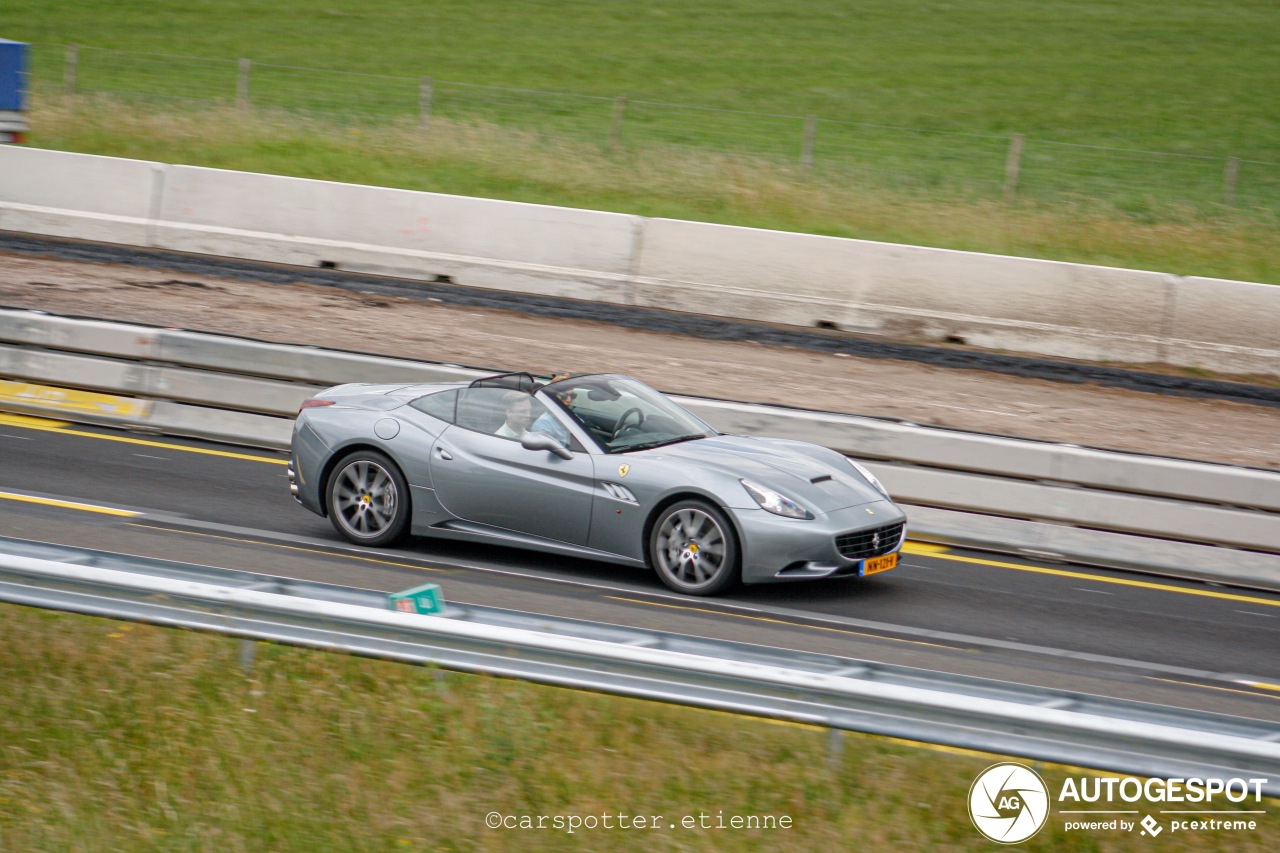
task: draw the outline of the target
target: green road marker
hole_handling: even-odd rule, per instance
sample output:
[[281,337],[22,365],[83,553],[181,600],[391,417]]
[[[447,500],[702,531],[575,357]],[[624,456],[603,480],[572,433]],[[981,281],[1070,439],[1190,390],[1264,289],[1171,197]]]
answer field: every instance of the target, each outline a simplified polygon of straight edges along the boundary
[[427,583],[416,587],[398,592],[388,594],[388,605],[390,609],[404,612],[424,614],[437,614],[442,612],[444,604],[442,593],[439,585],[435,583]]

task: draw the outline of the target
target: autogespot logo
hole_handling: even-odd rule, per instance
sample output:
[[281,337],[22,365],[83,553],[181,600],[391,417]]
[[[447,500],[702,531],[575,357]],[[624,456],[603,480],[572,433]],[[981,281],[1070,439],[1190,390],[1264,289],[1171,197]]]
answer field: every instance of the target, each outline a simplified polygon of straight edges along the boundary
[[1033,837],[1044,825],[1048,817],[1050,801],[1046,785],[1036,772],[1021,764],[1008,762],[993,765],[978,776],[970,789],[969,812],[975,827],[991,841],[1008,844],[1018,843]]

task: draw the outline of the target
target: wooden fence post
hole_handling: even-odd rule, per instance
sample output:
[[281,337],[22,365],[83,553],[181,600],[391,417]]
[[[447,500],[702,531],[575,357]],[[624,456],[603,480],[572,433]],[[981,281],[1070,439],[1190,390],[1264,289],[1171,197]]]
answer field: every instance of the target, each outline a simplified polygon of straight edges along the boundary
[[77,85],[78,61],[78,45],[74,44],[70,44],[67,48],[66,53],[66,62],[64,74],[64,90],[67,95],[75,95]]
[[1020,164],[1024,143],[1024,134],[1016,134],[1012,137],[1006,161],[1005,180],[1003,192],[1005,201],[1012,201],[1016,196],[1020,170]]
[[611,148],[615,148],[619,147],[628,99],[624,96],[615,99],[609,138],[609,143]]
[[1224,204],[1228,206],[1234,206],[1236,194],[1240,161],[1238,157],[1228,157],[1224,173],[1224,195],[1223,193]]
[[801,157],[801,168],[807,171],[812,168],[814,160],[814,151],[816,142],[817,120],[816,116],[808,115],[805,120]]
[[249,83],[251,63],[249,59],[243,58],[239,59],[237,86],[237,106],[242,109],[246,109],[250,106]]
[[433,79],[427,75],[420,79],[419,94],[419,122],[421,129],[425,132],[429,127],[433,104],[434,92]]

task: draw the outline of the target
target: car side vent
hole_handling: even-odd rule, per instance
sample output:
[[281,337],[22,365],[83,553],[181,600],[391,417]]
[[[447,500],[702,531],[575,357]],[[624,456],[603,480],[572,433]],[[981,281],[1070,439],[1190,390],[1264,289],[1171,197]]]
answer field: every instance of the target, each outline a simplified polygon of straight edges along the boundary
[[632,503],[639,503],[630,490],[618,484],[607,482],[602,482],[601,486],[608,496],[616,500]]
[[821,475],[811,479],[810,483],[815,484],[831,480],[833,479],[831,475]]

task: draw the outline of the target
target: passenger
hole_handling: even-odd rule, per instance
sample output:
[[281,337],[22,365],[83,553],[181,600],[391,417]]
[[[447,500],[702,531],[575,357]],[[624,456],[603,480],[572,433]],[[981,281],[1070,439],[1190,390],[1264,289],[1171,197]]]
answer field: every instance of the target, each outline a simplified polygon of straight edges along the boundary
[[529,395],[519,391],[511,391],[503,396],[506,419],[494,434],[499,436],[519,440],[528,428],[532,417],[532,400]]
[[[568,430],[558,421],[550,410],[543,412],[530,428],[530,431],[541,432],[551,436],[564,446],[569,446],[570,436]],[[561,389],[552,389],[551,394],[568,410],[573,400],[573,390],[566,388]],[[551,379],[548,385],[569,378],[570,374],[558,374]]]

